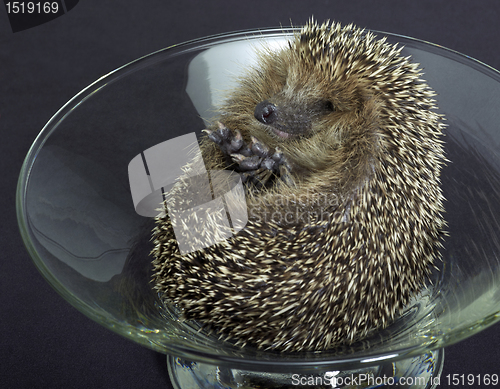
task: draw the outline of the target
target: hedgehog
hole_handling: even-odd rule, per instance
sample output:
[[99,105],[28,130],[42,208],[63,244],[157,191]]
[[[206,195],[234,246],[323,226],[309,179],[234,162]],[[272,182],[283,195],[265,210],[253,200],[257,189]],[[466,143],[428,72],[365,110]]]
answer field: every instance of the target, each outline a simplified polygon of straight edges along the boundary
[[[443,137],[444,119],[436,110],[435,94],[422,78],[420,67],[401,55],[402,48],[357,27],[328,21],[320,25],[311,18],[290,40],[287,45],[277,50],[266,47],[257,49],[258,63],[248,70],[228,96],[213,122],[200,141],[201,158],[208,170],[225,170],[238,174],[245,189],[245,201],[248,217],[245,227],[228,238],[197,251],[181,254],[173,232],[171,218],[165,213],[157,217],[153,235],[153,285],[162,301],[179,310],[183,319],[196,324],[200,329],[239,346],[284,352],[319,351],[353,343],[391,324],[413,297],[428,284],[445,236],[444,199],[440,185],[440,172],[446,162]],[[190,179],[180,178],[167,202],[188,206],[182,193]],[[199,225],[200,234],[220,230],[214,218]],[[187,165],[185,177],[197,169]]]

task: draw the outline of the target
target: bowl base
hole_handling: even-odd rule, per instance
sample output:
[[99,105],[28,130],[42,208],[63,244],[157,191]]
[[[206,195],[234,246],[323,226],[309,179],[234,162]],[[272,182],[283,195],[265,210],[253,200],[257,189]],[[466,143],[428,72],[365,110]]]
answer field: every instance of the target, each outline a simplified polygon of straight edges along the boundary
[[167,365],[172,384],[175,389],[188,389],[209,388],[213,389],[274,388],[286,389],[299,388],[361,388],[366,389],[391,387],[396,385],[400,388],[415,389],[432,389],[438,386],[444,362],[444,349],[438,349],[419,356],[392,362],[382,362],[378,365],[368,367],[348,369],[340,371],[328,371],[320,372],[319,368],[311,367],[309,371],[303,370],[299,373],[272,373],[251,371],[190,361],[174,356],[167,356]]

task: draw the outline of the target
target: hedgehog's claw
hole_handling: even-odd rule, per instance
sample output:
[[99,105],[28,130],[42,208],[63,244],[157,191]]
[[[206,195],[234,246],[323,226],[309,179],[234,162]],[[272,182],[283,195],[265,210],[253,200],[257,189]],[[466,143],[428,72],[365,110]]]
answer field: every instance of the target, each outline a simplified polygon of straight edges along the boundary
[[233,132],[222,124],[223,123],[218,122],[218,127],[217,132],[220,136],[224,142],[230,142],[231,140],[234,136],[232,133]]
[[291,174],[291,166],[286,157],[282,154],[281,153],[281,158],[279,162],[279,176],[282,182],[289,186],[294,186],[295,184]]
[[237,130],[235,130],[235,134],[231,140],[229,145],[228,150],[231,154],[236,152],[243,148],[243,146],[245,143],[240,132]]
[[214,132],[215,131],[208,129],[203,130],[203,132],[205,132],[210,140],[219,145],[222,145],[222,140],[218,133]]
[[240,154],[232,154],[231,156],[234,162],[238,164],[240,170],[243,171],[255,170],[259,168],[261,162],[261,158],[260,157],[255,155],[250,157],[246,157]]
[[284,157],[282,150],[278,148],[275,148],[275,151],[271,157],[273,160],[279,163]]
[[289,186],[295,186],[295,184],[291,175],[287,169],[285,169],[283,165],[281,166],[280,167],[280,180],[285,184]]
[[242,181],[247,182],[255,189],[259,189],[267,184],[269,180],[272,176],[272,172],[266,169],[261,167],[261,168],[254,170],[248,171],[242,174]]
[[256,174],[255,178],[257,181],[259,186],[265,186],[268,182],[272,175],[272,171],[265,169],[261,168],[262,170],[260,173]]
[[269,148],[264,144],[259,141],[259,140],[252,136],[251,138],[252,140],[251,149],[254,154],[259,156],[260,157],[264,158],[268,157],[269,153]]

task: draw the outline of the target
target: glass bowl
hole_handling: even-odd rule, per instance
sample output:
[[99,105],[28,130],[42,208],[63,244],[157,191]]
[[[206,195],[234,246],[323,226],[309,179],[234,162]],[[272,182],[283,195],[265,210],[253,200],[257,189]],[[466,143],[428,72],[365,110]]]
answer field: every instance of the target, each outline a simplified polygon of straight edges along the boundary
[[[404,45],[402,54],[421,64],[425,79],[438,94],[438,104],[447,121],[446,150],[450,162],[443,172],[442,180],[450,235],[446,240],[440,269],[433,274],[433,284],[413,299],[402,316],[390,326],[353,345],[320,352],[284,353],[257,350],[251,347],[240,348],[197,331],[196,327],[180,320],[174,311],[162,305],[150,284],[152,218],[138,214],[129,179],[129,164],[154,146],[182,135],[193,137],[200,134],[238,75],[255,61],[254,49],[264,42],[272,47],[279,47],[287,42],[296,30],[271,29],[224,34],[176,45],[136,60],[99,79],[74,97],[51,118],[35,140],[24,162],[18,183],[17,210],[19,225],[26,246],[39,270],[51,285],[71,304],[100,324],[140,344],[169,355],[169,368],[174,385],[181,387],[244,387],[256,382],[297,387],[305,376],[336,377],[373,377],[425,376],[427,381],[407,387],[433,387],[442,367],[443,355],[442,348],[474,334],[500,319],[500,131],[500,73],[475,60],[442,47],[402,36],[375,32],[378,37],[386,36],[389,42]],[[358,387],[375,387],[377,381],[371,386],[367,381]]]

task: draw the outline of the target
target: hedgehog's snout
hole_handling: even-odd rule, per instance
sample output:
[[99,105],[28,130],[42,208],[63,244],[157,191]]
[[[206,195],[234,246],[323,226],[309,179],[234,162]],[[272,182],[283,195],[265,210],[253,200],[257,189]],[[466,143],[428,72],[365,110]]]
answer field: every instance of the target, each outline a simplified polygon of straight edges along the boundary
[[[297,126],[297,124],[294,115],[287,115],[287,111],[284,112],[268,100],[264,100],[255,107],[254,116],[258,121],[268,126],[279,138],[286,139],[294,136],[298,133],[291,124],[293,123]],[[292,120],[290,124],[290,119]]]
[[254,117],[261,123],[269,125],[275,122],[277,117],[277,107],[266,99],[257,105],[254,111]]

